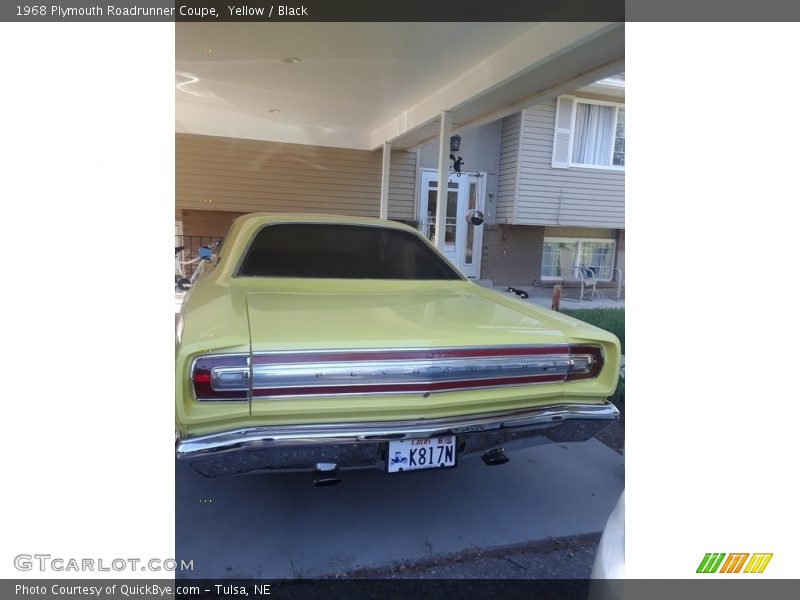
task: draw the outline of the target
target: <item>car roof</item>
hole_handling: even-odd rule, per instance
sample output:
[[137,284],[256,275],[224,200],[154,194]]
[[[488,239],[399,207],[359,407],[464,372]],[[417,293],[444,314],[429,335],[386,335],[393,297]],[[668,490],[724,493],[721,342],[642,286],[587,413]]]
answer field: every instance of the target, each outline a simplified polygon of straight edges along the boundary
[[349,216],[311,213],[275,213],[262,212],[258,213],[251,213],[238,217],[235,221],[242,225],[252,225],[256,223],[264,224],[271,223],[322,223],[387,227],[417,232],[414,228],[400,222],[368,217]]

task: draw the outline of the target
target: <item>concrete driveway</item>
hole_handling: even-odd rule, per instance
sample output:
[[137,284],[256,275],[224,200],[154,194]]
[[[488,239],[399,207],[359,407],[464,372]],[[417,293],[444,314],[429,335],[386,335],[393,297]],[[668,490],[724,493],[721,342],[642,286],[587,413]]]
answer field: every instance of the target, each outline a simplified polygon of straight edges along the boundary
[[491,549],[558,537],[601,532],[624,486],[624,458],[595,439],[583,443],[551,444],[507,453],[512,460],[504,465],[487,467],[479,459],[463,461],[456,470],[420,472],[389,476],[377,471],[345,472],[341,485],[315,489],[308,474],[250,475],[226,479],[205,479],[180,462],[176,464],[176,558],[194,559],[194,571],[178,577],[237,578],[283,578],[312,577],[426,559],[439,555],[475,549]]

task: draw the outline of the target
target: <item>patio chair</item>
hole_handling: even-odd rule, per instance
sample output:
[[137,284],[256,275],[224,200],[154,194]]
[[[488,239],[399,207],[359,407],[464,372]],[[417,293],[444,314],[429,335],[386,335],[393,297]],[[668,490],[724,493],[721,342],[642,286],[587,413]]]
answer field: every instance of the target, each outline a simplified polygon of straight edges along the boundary
[[596,297],[604,298],[605,294],[601,290],[597,288],[598,279],[596,277],[600,267],[584,267],[579,270],[584,278],[584,282],[588,289],[585,293],[590,294],[590,299],[594,299]]
[[[561,277],[564,283],[571,283],[580,284],[580,294],[578,298],[579,303],[587,294],[591,300],[600,294],[596,287],[597,281],[592,270],[586,270],[579,267],[575,267],[575,253],[566,248],[560,248]],[[570,299],[562,297],[562,299]]]

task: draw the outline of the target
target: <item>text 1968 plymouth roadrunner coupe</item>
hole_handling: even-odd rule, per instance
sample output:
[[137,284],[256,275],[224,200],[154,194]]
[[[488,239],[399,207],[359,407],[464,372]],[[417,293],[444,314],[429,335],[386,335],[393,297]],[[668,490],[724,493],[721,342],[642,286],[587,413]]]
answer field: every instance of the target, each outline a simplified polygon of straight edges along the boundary
[[176,362],[176,417],[177,457],[208,477],[259,471],[309,471],[318,485],[337,483],[343,469],[376,468],[392,473],[455,467],[461,459],[478,455],[489,465],[507,462],[506,450],[542,443],[586,440],[618,417],[618,410],[606,400],[616,388],[620,357],[619,342],[612,334],[560,314],[481,287],[465,279],[424,237],[407,225],[374,219],[292,214],[254,214],[236,218],[222,246],[184,299],[177,327]]

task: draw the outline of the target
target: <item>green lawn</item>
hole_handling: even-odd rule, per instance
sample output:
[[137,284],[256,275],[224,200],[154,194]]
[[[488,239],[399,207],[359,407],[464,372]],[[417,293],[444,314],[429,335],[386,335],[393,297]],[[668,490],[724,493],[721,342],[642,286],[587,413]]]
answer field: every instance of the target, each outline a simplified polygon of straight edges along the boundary
[[619,338],[623,354],[625,354],[625,313],[624,309],[615,309],[589,309],[561,310],[562,313],[581,320],[606,330],[614,334]]

